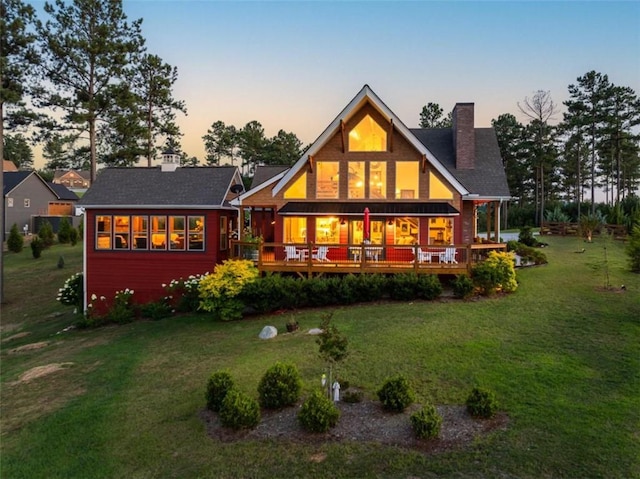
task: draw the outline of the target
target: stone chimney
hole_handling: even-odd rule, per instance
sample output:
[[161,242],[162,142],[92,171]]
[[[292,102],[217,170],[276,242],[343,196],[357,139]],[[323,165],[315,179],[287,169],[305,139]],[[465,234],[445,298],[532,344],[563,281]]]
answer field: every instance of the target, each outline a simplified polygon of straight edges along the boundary
[[475,142],[474,117],[474,103],[457,103],[454,108],[452,114],[453,138],[453,143],[456,156],[456,169],[473,169],[474,167],[476,153]]

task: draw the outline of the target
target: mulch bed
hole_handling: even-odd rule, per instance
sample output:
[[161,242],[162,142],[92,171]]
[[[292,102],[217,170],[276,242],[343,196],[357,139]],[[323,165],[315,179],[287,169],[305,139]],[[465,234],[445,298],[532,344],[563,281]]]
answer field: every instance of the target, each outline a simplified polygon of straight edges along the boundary
[[470,416],[464,406],[437,406],[437,411],[443,418],[441,430],[438,438],[427,440],[419,440],[414,435],[409,418],[412,413],[420,409],[420,405],[413,405],[402,413],[391,413],[384,411],[378,402],[367,400],[359,403],[337,402],[341,415],[337,425],[328,432],[319,434],[305,432],[297,422],[298,405],[277,411],[263,410],[261,421],[255,429],[237,431],[221,426],[217,414],[208,410],[201,411],[200,417],[205,422],[208,434],[211,438],[223,442],[233,442],[245,440],[279,440],[292,442],[313,443],[350,441],[359,442],[369,442],[412,449],[431,454],[462,448],[471,444],[475,438],[497,430],[505,430],[508,426],[509,420],[507,414],[501,413],[490,419],[476,419]]

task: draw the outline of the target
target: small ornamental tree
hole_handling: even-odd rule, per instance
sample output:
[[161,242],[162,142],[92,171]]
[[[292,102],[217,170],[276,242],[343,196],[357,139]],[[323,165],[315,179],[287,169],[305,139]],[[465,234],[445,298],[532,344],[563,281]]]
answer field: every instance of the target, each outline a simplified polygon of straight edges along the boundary
[[324,315],[320,326],[322,332],[318,337],[316,341],[319,346],[319,356],[326,362],[328,371],[327,394],[331,398],[331,391],[333,380],[334,367],[348,356],[348,339],[340,333],[337,327],[331,323],[333,312]]
[[31,250],[32,248],[32,254],[35,259],[37,259],[41,257],[42,252],[45,247],[45,245],[44,241],[37,236],[35,236],[32,240],[30,244]]
[[214,273],[207,275],[201,279],[198,286],[200,295],[200,309],[213,313],[216,319],[227,320],[241,319],[244,305],[237,297],[245,285],[258,279],[259,273],[251,260],[226,260],[215,268]]
[[58,231],[57,236],[58,234],[58,242],[62,244],[67,244],[71,242],[71,234],[72,236],[71,230],[73,229],[70,223],[66,217],[62,217],[59,224]]
[[48,221],[44,221],[41,225],[38,232],[38,236],[42,242],[45,248],[47,248],[53,245],[55,236],[53,230],[52,225]]
[[23,237],[20,233],[18,229],[17,224],[14,223],[11,228],[9,236],[7,240],[7,246],[10,252],[19,253],[23,250],[24,241]]

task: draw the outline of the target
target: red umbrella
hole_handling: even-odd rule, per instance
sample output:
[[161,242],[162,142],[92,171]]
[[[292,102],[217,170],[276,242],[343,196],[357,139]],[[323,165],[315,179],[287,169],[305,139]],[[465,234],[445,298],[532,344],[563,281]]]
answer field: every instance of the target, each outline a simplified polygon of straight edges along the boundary
[[370,212],[368,207],[367,206],[364,210],[364,239],[369,241],[370,237]]

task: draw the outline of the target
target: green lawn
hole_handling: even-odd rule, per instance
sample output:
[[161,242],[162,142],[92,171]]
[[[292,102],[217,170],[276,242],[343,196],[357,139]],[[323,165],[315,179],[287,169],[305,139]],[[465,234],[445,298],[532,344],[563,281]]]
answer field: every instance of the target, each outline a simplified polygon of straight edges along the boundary
[[[33,261],[29,252],[5,256],[6,304],[2,307],[1,436],[1,478],[211,478],[334,477],[611,478],[640,477],[640,276],[628,273],[622,244],[601,240],[589,245],[575,238],[548,238],[548,265],[518,271],[520,289],[510,296],[466,302],[448,301],[373,304],[335,309],[334,322],[349,339],[351,354],[342,368],[343,377],[366,390],[371,398],[385,377],[400,371],[410,377],[420,399],[440,404],[462,404],[474,384],[493,389],[510,420],[508,429],[482,438],[463,450],[428,456],[414,451],[363,443],[298,444],[279,441],[224,443],[210,440],[198,415],[204,404],[204,387],[210,372],[228,368],[242,389],[255,397],[260,376],[277,360],[293,361],[302,372],[306,392],[318,386],[322,368],[314,338],[299,332],[263,342],[256,335],[268,323],[283,331],[289,314],[218,324],[201,315],[97,329],[57,333],[73,322],[69,309],[55,303],[56,292],[66,278],[81,267],[80,247],[58,246],[44,252],[42,259]],[[20,375],[32,367],[63,363],[63,369],[28,382],[17,382]],[[322,310],[296,312],[302,330],[319,326]],[[19,346],[45,341],[47,345],[39,349],[13,352]],[[319,451],[327,455],[323,463],[310,460]],[[65,269],[55,267],[60,253],[66,258]],[[30,333],[11,340],[18,333]]]

